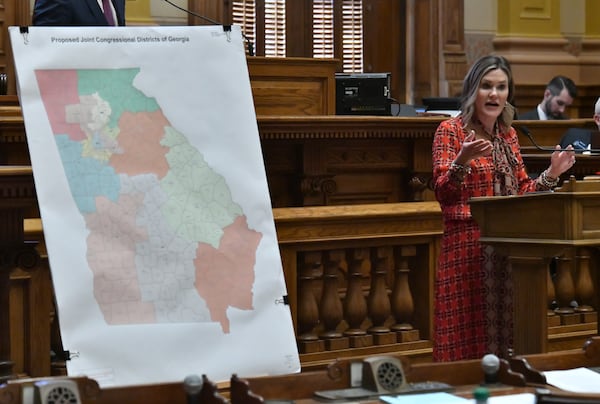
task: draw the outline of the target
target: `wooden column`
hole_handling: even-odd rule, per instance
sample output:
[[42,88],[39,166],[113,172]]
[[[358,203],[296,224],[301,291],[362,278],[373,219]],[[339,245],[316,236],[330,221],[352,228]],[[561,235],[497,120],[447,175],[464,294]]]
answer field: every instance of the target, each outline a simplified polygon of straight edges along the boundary
[[0,229],[0,383],[13,378],[13,361],[11,355],[10,310],[10,269],[22,264],[28,267],[37,262],[38,257],[33,246],[24,244],[24,213],[35,201],[35,191],[31,168],[27,167],[4,167],[0,168],[0,221],[2,225]]

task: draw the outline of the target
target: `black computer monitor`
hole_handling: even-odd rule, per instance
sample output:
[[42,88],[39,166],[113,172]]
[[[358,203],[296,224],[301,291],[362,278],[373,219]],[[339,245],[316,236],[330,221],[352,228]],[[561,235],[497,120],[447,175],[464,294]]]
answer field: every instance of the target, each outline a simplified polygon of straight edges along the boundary
[[390,95],[391,77],[391,73],[357,73],[353,74],[341,73],[336,73],[335,77],[336,85],[336,115],[391,115],[391,100]]

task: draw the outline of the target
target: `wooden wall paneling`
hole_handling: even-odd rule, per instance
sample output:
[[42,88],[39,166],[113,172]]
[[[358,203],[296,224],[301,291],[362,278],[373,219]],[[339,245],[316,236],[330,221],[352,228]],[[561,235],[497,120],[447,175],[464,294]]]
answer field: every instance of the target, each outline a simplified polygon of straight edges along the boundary
[[410,140],[376,139],[350,139],[342,144],[338,143],[326,145],[326,174],[333,174],[336,187],[336,192],[326,196],[325,205],[381,203],[410,200],[410,196],[407,192],[407,185],[409,180],[408,175],[411,170],[412,152],[412,145]]
[[247,58],[255,109],[257,116],[264,115],[335,115],[335,70],[337,61],[332,59],[294,58],[269,58],[256,56]]
[[459,96],[462,90],[462,82],[467,70],[467,63],[465,49],[464,26],[464,0],[438,0],[438,4],[441,11],[439,16],[440,20],[440,31],[442,46],[443,62],[440,66],[443,74],[440,85],[445,88],[439,92],[452,96]]
[[289,141],[281,142],[265,140],[261,142],[262,151],[269,188],[271,203],[273,207],[296,206],[302,206],[302,194],[300,185],[301,181],[299,174],[302,170],[303,163],[302,156],[303,156],[302,143],[297,141]]
[[[12,377],[22,369],[26,368],[24,354],[29,352],[30,344],[20,345],[22,341],[17,333],[20,329],[18,323],[21,313],[30,312],[13,299],[13,282],[11,278],[14,268],[24,268],[31,270],[38,264],[39,256],[33,244],[26,243],[24,235],[24,219],[31,206],[36,204],[35,189],[31,167],[21,166],[1,166],[0,171],[0,221],[2,225],[0,229],[0,362],[0,380],[4,381]],[[30,301],[28,307],[35,305],[36,301]],[[46,351],[49,357],[49,345]],[[32,330],[36,327],[29,327],[28,330]],[[17,354],[16,349],[23,355]],[[37,323],[43,326],[43,322]]]
[[16,79],[12,53],[8,31],[8,26],[27,26],[31,25],[31,18],[30,1],[2,0],[0,3],[0,73],[5,73],[7,76],[7,94],[16,95]]
[[260,22],[265,20],[265,11],[264,0],[256,0],[256,17],[257,25],[256,23],[255,42],[255,55],[260,56],[265,56],[265,28],[264,23]]
[[439,89],[439,34],[438,28],[439,21],[437,7],[432,3],[436,0],[414,0],[413,7],[409,12],[414,13],[414,43],[413,47],[414,53],[408,56],[413,59],[414,91],[414,102],[418,104],[422,104],[422,98],[439,95]]
[[[291,195],[301,195],[302,199],[292,206],[307,206],[412,201],[418,193],[418,200],[433,200],[431,193],[425,193],[423,189],[413,187],[411,179],[418,175],[423,177],[422,183],[426,187],[431,175],[431,141],[435,130],[443,118],[438,117],[418,118],[342,116],[280,116],[258,116],[258,122],[264,156],[273,156],[276,150],[285,149],[290,157],[286,163],[285,158],[278,158],[273,162],[265,157],[265,164],[274,207],[283,207],[275,203],[285,201],[282,197],[290,188],[275,188],[284,184],[283,178],[293,178],[291,161],[298,163],[294,187],[297,191]],[[277,173],[277,183],[271,181],[272,173]]]
[[312,2],[302,1],[288,1],[286,4],[286,57],[305,57],[309,58],[313,56],[312,29],[308,28],[313,26],[312,15]]
[[14,67],[12,61],[12,53],[10,49],[10,42],[8,34],[8,29],[15,17],[15,9],[16,5],[14,1],[2,0],[0,3],[0,72],[7,75],[7,78],[12,77],[11,81],[14,81]]
[[421,103],[423,97],[438,96],[455,96],[462,88],[462,80],[466,71],[466,56],[464,48],[464,17],[462,0],[414,0],[413,6],[408,12],[414,16],[413,48],[415,52],[410,56],[413,60],[414,72],[414,95],[415,103]]
[[391,96],[400,102],[405,103],[406,81],[406,0],[363,0],[363,67],[365,73],[375,73],[390,72],[392,80]]
[[10,299],[11,315],[11,350],[12,358],[15,363],[15,373],[20,376],[35,377],[50,375],[50,334],[51,312],[53,294],[47,259],[45,258],[32,268],[15,268],[11,273]]
[[[194,13],[205,17],[211,20],[224,24],[231,24],[232,19],[229,10],[226,5],[229,2],[225,0],[188,0],[188,10]],[[188,17],[188,25],[211,25],[209,21],[199,18],[190,14]]]

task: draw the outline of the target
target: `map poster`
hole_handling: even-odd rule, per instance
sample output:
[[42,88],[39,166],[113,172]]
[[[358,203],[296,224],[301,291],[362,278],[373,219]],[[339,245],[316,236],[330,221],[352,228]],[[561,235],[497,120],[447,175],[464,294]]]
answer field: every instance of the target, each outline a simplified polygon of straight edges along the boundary
[[294,373],[301,369],[290,310],[281,297],[287,295],[267,184],[242,37],[239,27],[208,26],[186,27],[30,27],[25,31],[16,26],[9,29],[16,67],[19,93],[57,303],[63,347],[72,354],[67,366],[69,376],[84,375],[96,379],[102,387],[183,381],[186,376],[206,374],[213,381],[228,380],[234,372],[241,377]]

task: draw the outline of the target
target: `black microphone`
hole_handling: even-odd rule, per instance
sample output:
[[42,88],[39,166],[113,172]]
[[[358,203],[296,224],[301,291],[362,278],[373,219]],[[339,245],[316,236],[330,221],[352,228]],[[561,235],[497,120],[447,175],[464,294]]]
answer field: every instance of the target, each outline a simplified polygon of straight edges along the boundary
[[520,126],[514,125],[515,128],[528,137],[528,138],[535,148],[541,151],[546,151],[550,152],[559,151],[575,151],[578,153],[586,152],[595,153],[600,153],[600,149],[574,148],[573,149],[563,148],[543,147],[538,144],[535,140],[529,129],[525,126]]
[[[217,21],[210,18],[191,11],[171,2],[170,0],[164,0],[165,2],[178,9],[188,14],[201,19],[212,24],[217,25],[224,25]],[[247,36],[242,32],[241,33],[242,37],[246,40],[247,44],[247,50],[249,56],[254,56],[254,48],[253,44]]]

